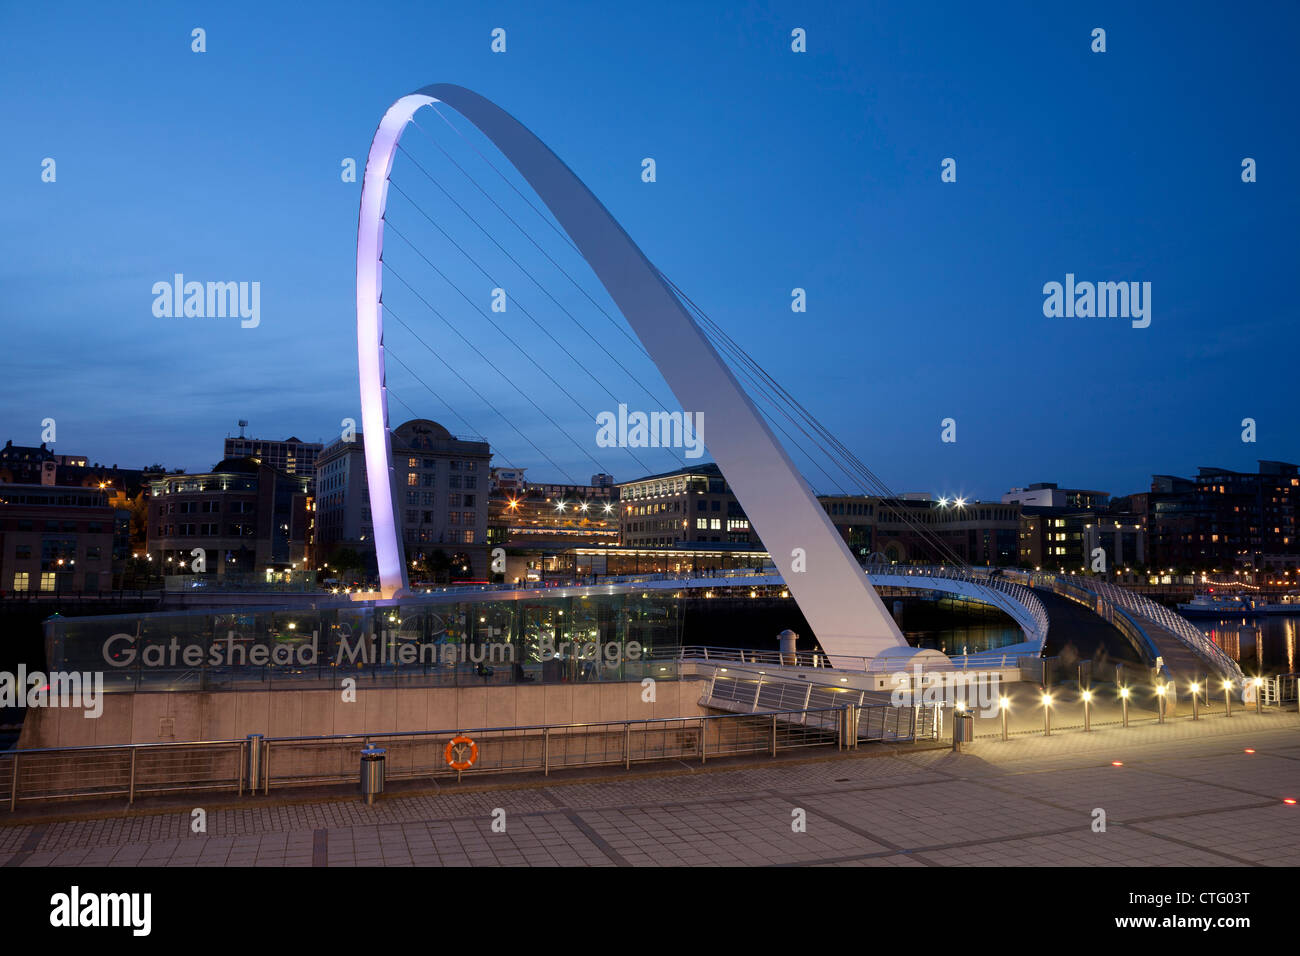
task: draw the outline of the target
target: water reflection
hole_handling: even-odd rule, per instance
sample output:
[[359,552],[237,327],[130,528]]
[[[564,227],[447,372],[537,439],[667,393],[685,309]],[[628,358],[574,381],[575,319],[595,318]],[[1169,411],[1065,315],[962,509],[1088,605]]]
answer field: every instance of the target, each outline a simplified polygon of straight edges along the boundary
[[1013,624],[974,624],[969,626],[961,626],[920,630],[906,630],[904,634],[909,644],[916,647],[936,649],[951,656],[990,650],[1024,642],[1025,638],[1020,628]]
[[1195,622],[1204,632],[1247,671],[1253,673],[1257,669],[1264,675],[1296,672],[1296,655],[1297,633],[1300,628],[1300,617],[1275,615],[1255,618],[1225,618]]

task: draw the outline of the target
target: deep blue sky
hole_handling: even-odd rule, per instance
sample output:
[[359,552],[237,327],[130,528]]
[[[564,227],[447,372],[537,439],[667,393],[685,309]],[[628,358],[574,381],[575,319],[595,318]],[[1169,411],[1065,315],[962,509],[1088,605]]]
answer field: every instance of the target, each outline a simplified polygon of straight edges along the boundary
[[[43,417],[58,420],[58,449],[113,464],[209,468],[240,417],[257,436],[329,440],[357,409],[353,294],[358,185],[340,182],[341,159],[363,160],[378,119],[392,99],[429,82],[454,82],[479,91],[522,119],[582,177],[650,257],[897,490],[991,496],[1039,479],[1123,493],[1145,489],[1152,473],[1190,473],[1202,463],[1249,470],[1258,458],[1300,458],[1294,395],[1296,320],[1297,5],[1115,4],[766,4],[741,14],[706,4],[313,4],[125,4],[4,4],[0,9],[0,183],[1,438],[37,444]],[[390,260],[471,336],[594,451],[594,430],[410,252],[389,238]],[[260,281],[262,326],[245,330],[235,320],[154,318],[150,286],[178,271],[193,279]],[[1070,272],[1082,279],[1151,281],[1154,321],[1143,331],[1120,319],[1045,319],[1041,286]],[[595,469],[408,296],[402,315],[577,477]],[[511,462],[544,479],[556,474],[407,334],[390,324],[389,345]],[[437,191],[408,161],[415,156],[469,203],[477,200],[423,134],[409,129],[392,177],[436,213]],[[613,407],[607,394],[565,364],[516,311],[509,327],[595,411]],[[423,416],[469,431],[404,370],[389,363],[394,393]],[[514,278],[502,284],[575,348],[584,340],[563,314]],[[545,284],[613,348],[628,343],[552,274]],[[436,251],[436,234],[394,196],[389,220]],[[486,304],[488,281],[433,251]],[[606,384],[636,409],[656,406],[611,375]],[[630,459],[600,453],[619,479],[637,474]],[[421,124],[452,150],[457,139],[432,116]],[[808,314],[790,313],[792,287],[808,289]],[[940,443],[940,419],[957,418],[958,443]],[[957,158],[958,183],[940,183],[940,160]],[[809,53],[790,52],[791,28],[807,30]],[[507,54],[489,52],[492,28],[507,29]],[[1241,419],[1258,420],[1258,444],[1240,441]],[[206,28],[208,53],[190,52],[190,30]],[[1259,182],[1241,183],[1240,161],[1257,159]],[[1107,29],[1107,53],[1090,52],[1090,30]],[[640,182],[644,156],[657,159],[658,182]],[[57,183],[41,183],[41,159],[57,160]]]

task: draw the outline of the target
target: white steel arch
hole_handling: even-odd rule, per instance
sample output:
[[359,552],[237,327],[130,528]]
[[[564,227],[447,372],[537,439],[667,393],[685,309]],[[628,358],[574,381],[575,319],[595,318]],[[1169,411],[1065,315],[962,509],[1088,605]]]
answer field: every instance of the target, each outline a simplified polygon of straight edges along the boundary
[[385,597],[402,592],[408,580],[399,532],[387,412],[380,298],[383,216],[393,159],[402,131],[419,108],[438,102],[449,105],[487,137],[533,188],[584,257],[650,355],[684,410],[704,413],[708,448],[732,487],[826,653],[832,658],[869,656],[907,643],[813,493],[732,373],[673,292],[622,227],[570,169],[530,131],[502,109],[476,93],[455,85],[437,83],[400,98],[386,112],[372,141],[363,180],[357,243],[357,319],[359,370],[365,448],[378,567]]

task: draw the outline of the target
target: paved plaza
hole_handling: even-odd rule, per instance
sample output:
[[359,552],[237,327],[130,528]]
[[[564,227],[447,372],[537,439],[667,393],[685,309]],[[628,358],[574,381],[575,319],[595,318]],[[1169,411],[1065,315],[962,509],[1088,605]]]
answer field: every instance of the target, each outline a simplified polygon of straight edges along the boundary
[[[993,740],[979,739],[959,755],[944,749],[910,751],[865,748],[853,755],[750,763],[736,769],[669,763],[633,775],[567,782],[562,775],[527,786],[487,790],[443,784],[437,792],[389,796],[370,808],[355,799],[258,798],[207,809],[207,833],[190,833],[191,807],[0,826],[0,867],[131,866],[869,865],[1284,866],[1300,863],[1300,805],[1287,805],[1283,798],[1300,796],[1300,716],[1244,713],[1209,719]],[[1093,831],[1097,809],[1105,811],[1106,832]],[[797,810],[806,815],[806,830],[796,833]],[[47,808],[73,817],[75,805]]]

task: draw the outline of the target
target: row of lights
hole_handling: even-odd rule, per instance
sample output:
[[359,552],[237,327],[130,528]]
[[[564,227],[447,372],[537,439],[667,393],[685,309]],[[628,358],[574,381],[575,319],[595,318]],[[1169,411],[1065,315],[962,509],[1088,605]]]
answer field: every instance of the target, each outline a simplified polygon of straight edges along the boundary
[[[1040,695],[1040,702],[1044,710],[1044,726],[1045,736],[1050,736],[1050,714],[1054,698],[1050,692],[1044,690]],[[999,698],[998,705],[1002,715],[1003,740],[1008,738],[1008,716],[1011,704],[1011,698],[1004,695]],[[1090,690],[1084,689],[1081,694],[1084,710],[1084,731],[1090,730],[1090,711],[1095,694]],[[1165,721],[1165,702],[1170,684],[1160,683],[1155,688],[1159,701],[1158,714],[1159,723]],[[1123,705],[1123,727],[1129,727],[1128,703],[1131,696],[1131,687],[1119,687],[1119,696]],[[1193,708],[1193,719],[1199,719],[1199,702],[1202,685],[1198,682],[1192,682],[1190,686]],[[1222,685],[1227,716],[1231,717],[1231,694],[1234,684],[1232,680],[1223,680]],[[1263,677],[1255,677],[1248,682],[1256,689],[1256,710],[1261,713]],[[959,701],[953,706],[958,715],[966,710],[965,705]],[[1205,689],[1208,698],[1209,689],[1208,680]]]

